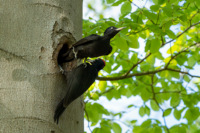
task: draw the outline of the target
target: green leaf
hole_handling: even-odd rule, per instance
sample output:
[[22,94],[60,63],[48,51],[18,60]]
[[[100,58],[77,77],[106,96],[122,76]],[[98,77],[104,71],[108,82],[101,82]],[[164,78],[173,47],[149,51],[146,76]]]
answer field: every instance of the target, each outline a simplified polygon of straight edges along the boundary
[[172,17],[173,15],[173,11],[172,13],[173,9],[172,10],[171,5],[169,6],[170,5],[166,6],[163,8],[164,13],[169,17]]
[[155,12],[159,10],[160,6],[158,5],[152,5],[150,8],[151,10]]
[[112,128],[114,132],[115,133],[121,133],[122,131],[122,130],[119,124],[117,123],[113,123]]
[[95,128],[93,131],[93,133],[101,133],[101,129],[99,128]]
[[188,58],[188,65],[189,67],[193,67],[197,61],[193,56],[192,56]]
[[150,51],[151,45],[151,40],[149,39],[148,38],[145,46],[145,51],[146,53],[149,49]]
[[128,46],[126,40],[122,39],[124,38],[119,37],[119,35],[117,35],[112,43],[114,43],[112,44],[122,50],[127,51],[128,51]]
[[99,95],[97,93],[93,92],[91,92],[90,95],[93,100],[98,100],[99,99]]
[[129,107],[128,108],[134,107],[134,105],[132,104],[127,106]]
[[158,0],[158,4],[160,5],[164,3],[166,1],[164,0]]
[[145,112],[149,117],[150,115],[150,108],[147,106],[145,106]]
[[123,2],[125,0],[118,0],[118,1],[112,4],[112,6],[117,6]]
[[162,128],[158,126],[154,126],[156,127],[153,127],[153,132],[151,133],[162,133]]
[[195,1],[195,2],[198,8],[199,6],[200,8],[200,1],[198,0]]
[[177,72],[169,71],[170,76],[175,78],[178,79],[180,78],[180,74]]
[[115,2],[115,0],[106,0],[107,2],[107,4],[111,4]]
[[172,127],[171,127],[169,131],[171,133],[186,133],[186,128],[183,126],[176,125]]
[[159,39],[155,38],[157,39],[152,39],[151,42],[150,52],[153,53],[154,53],[158,52],[161,44]]
[[181,116],[182,110],[177,110],[176,108],[173,113],[175,118],[178,120],[180,120]]
[[102,91],[100,92],[104,92],[105,91],[107,86],[107,82],[105,81],[100,81],[98,85],[100,90]]
[[111,133],[111,130],[112,126],[111,122],[106,120],[102,120],[100,124],[101,129],[101,133]]
[[171,109],[166,109],[163,113],[163,115],[164,117],[169,115],[171,113],[172,109],[170,108]]
[[186,82],[190,82],[190,79],[188,75],[184,75],[184,79]]
[[158,0],[152,0],[154,4],[158,4]]
[[189,108],[186,112],[184,118],[185,118],[190,122],[188,123],[192,122],[198,118],[200,114],[199,113],[199,108],[197,107],[192,107],[194,108]]
[[141,106],[143,107],[140,107],[139,112],[140,116],[142,116],[142,118],[145,114],[145,107]]
[[145,121],[140,125],[144,128],[148,128],[151,124],[151,120],[149,119]]
[[[144,101],[148,101],[152,96],[152,93],[151,93],[145,89],[142,89],[141,96],[141,97]],[[146,79],[147,79],[147,78],[146,77]]]
[[156,52],[158,53],[153,54],[157,59],[164,60],[164,58],[160,52]]
[[137,37],[133,35],[129,35],[129,37],[130,41],[128,41],[128,45],[132,48],[139,48],[139,46],[138,37]]
[[121,32],[119,33],[118,33],[121,38],[129,42],[131,42],[131,38],[130,40],[129,36],[126,35],[126,33]]
[[86,106],[86,110],[88,114],[89,118],[90,121],[94,123],[97,123],[99,120],[99,118],[100,120],[102,115],[99,113],[98,114],[98,110],[94,109],[92,104],[91,103],[87,103]]
[[150,101],[151,107],[154,111],[159,111],[159,107],[155,101],[153,100]]
[[138,121],[137,120],[134,120],[130,121],[132,124],[134,124]]
[[133,28],[137,28],[142,26],[139,24],[143,24],[142,17],[138,15],[140,14],[134,12],[132,14],[131,12],[131,17],[134,23],[130,23],[130,26]]
[[180,98],[179,94],[176,94],[172,95],[172,97],[170,101],[170,106],[175,107],[179,105],[180,103]]
[[176,125],[172,127],[171,127],[169,131],[171,132],[169,133],[186,133],[185,127],[181,127],[177,125]]
[[144,15],[150,20],[151,20],[155,23],[154,21],[158,20],[157,19],[157,15],[153,13],[148,11],[149,10],[143,10]]
[[176,39],[176,35],[174,34],[175,33],[170,30],[166,30],[167,35],[171,38],[174,39]]
[[121,7],[121,14],[126,14],[131,12],[132,8],[131,3],[129,1],[125,1]]

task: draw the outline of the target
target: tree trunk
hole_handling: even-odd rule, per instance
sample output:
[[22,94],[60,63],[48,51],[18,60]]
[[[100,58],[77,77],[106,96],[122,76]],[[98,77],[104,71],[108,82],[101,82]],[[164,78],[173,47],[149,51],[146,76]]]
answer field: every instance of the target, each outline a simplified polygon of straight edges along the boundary
[[66,84],[66,80],[59,70],[56,59],[59,50],[63,44],[71,45],[77,39],[81,39],[82,19],[82,0],[56,0],[9,0],[0,0],[0,132],[3,133],[69,133],[83,133],[83,105],[81,97],[71,104],[62,115],[58,125],[53,121],[53,117],[56,106],[63,97]]

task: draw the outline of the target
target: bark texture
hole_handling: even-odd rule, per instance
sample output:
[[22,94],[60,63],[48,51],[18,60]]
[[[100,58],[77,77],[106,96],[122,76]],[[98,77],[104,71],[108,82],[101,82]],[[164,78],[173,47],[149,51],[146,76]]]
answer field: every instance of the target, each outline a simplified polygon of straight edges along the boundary
[[78,99],[68,107],[61,117],[58,125],[53,121],[53,117],[56,106],[63,97],[66,84],[66,80],[59,70],[56,60],[57,51],[56,53],[57,45],[61,46],[64,42],[70,45],[77,40],[81,38],[82,20],[82,0],[21,0],[0,0],[0,132],[3,133],[83,133],[83,105],[81,97]]

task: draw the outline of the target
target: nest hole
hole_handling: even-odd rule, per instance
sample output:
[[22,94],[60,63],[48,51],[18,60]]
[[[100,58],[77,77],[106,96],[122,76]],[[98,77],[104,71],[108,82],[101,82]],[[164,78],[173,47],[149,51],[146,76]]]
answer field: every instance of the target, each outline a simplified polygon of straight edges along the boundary
[[62,36],[59,40],[58,44],[57,44],[53,55],[53,59],[57,65],[57,66],[61,66],[65,71],[69,71],[71,70],[77,66],[77,62],[78,61],[74,60],[70,62],[66,62],[64,59],[66,58],[63,57],[63,53],[64,54],[70,49],[72,45],[75,41],[75,40],[72,35],[71,37],[70,35],[68,36]]
[[63,61],[63,54],[65,54],[69,49],[69,45],[67,43],[63,43],[65,44],[62,44],[62,46],[58,53],[57,60],[58,65],[61,65]]

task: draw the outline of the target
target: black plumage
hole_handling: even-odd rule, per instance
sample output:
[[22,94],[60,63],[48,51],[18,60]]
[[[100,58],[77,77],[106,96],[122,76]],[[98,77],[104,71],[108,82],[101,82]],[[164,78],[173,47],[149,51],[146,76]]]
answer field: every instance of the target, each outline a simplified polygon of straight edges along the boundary
[[65,96],[57,106],[56,111],[55,109],[54,120],[57,124],[58,123],[60,115],[62,114],[68,105],[84,93],[93,83],[97,77],[98,76],[98,72],[105,66],[105,62],[101,59],[97,59],[90,63],[86,63],[86,67],[85,64],[82,64],[73,70],[68,72],[65,72],[65,75],[67,79],[66,95]]
[[58,58],[58,63],[61,64],[65,62],[69,62],[75,59],[75,58],[79,58],[81,59],[89,57],[96,57],[104,55],[107,55],[111,53],[112,49],[111,45],[110,44],[110,39],[114,37],[117,33],[123,29],[124,28],[117,28],[112,26],[112,27],[107,28],[104,33],[104,36],[100,36],[95,34],[93,34],[80,40],[71,46],[73,47],[69,49],[70,50],[60,52]]

